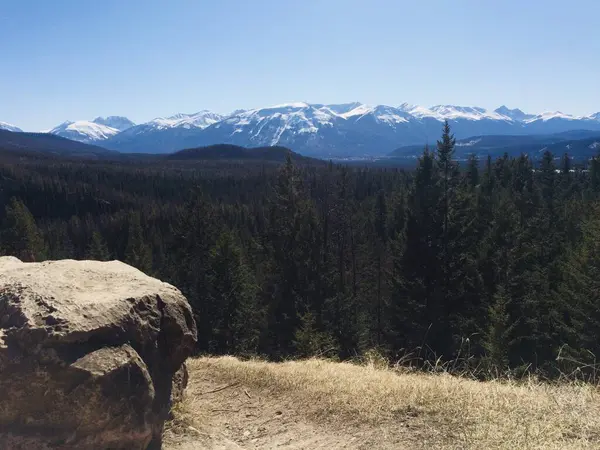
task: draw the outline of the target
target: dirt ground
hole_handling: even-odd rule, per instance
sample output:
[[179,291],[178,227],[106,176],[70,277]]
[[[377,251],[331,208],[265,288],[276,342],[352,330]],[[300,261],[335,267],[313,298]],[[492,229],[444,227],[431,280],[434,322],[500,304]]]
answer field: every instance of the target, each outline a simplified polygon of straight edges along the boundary
[[[193,377],[190,381],[187,393],[201,400],[209,419],[203,418],[203,425],[201,429],[189,426],[184,430],[166,431],[164,450],[181,450],[204,449],[217,450],[264,449],[364,449],[381,448],[382,433],[389,434],[389,430],[351,426],[344,428],[323,423],[314,423],[306,419],[294,406],[292,402],[280,399],[276,394],[267,390],[259,390],[239,384],[228,384],[212,379],[208,373],[201,377]],[[414,448],[405,444],[409,440],[406,432],[411,427],[408,422],[400,423],[397,431],[386,439],[387,444],[383,448],[395,449]]]
[[533,379],[518,381],[497,380],[486,382],[445,374],[425,374],[373,363],[355,364],[316,359],[272,363],[260,360],[244,360],[225,356],[193,358],[188,361],[190,377],[184,400],[173,409],[174,419],[166,425],[164,450],[218,449],[222,450],[245,449],[375,449],[514,450],[584,450],[600,448],[600,392],[595,385],[571,382],[550,384]]

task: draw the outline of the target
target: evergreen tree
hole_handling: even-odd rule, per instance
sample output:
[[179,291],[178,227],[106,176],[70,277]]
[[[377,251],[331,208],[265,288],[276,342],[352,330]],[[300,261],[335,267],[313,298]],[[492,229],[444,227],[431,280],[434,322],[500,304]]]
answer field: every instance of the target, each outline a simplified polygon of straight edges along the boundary
[[480,252],[482,248],[483,233],[479,221],[477,206],[477,194],[468,186],[455,184],[448,217],[447,240],[447,253],[443,262],[447,267],[443,269],[445,282],[444,301],[443,313],[448,326],[445,346],[438,350],[448,358],[459,352],[461,343],[468,339],[471,344],[471,351],[477,351],[478,339],[485,324],[485,316],[486,308],[485,299],[482,295],[483,290],[483,279],[479,269],[480,259]]
[[102,236],[98,231],[94,231],[92,234],[91,242],[90,242],[87,254],[88,259],[100,261],[108,261],[110,258],[110,253],[108,249],[107,245]]
[[209,257],[211,248],[215,245],[218,234],[216,228],[218,221],[214,207],[209,203],[201,192],[194,188],[191,192],[183,207],[176,211],[170,240],[166,247],[174,249],[168,255],[166,272],[170,281],[181,289],[191,305],[197,325],[198,333],[197,347],[199,351],[209,351],[213,336],[213,328],[208,298],[209,284],[207,277],[209,270]]
[[335,288],[335,294],[327,299],[327,327],[331,330],[338,344],[340,358],[346,358],[356,353],[361,341],[361,333],[362,311],[358,294],[358,271],[356,257],[356,239],[354,227],[354,202],[350,195],[351,186],[350,173],[347,168],[342,168],[337,184],[332,208],[336,219],[331,221],[331,249],[333,253],[330,260],[335,263],[332,268],[334,275],[332,282]]
[[301,316],[299,328],[295,332],[294,344],[299,356],[304,357],[308,357],[330,355],[338,353],[339,349],[331,333],[322,330],[322,328],[317,322],[317,318],[310,310]]
[[208,284],[207,312],[211,323],[212,336],[210,350],[216,353],[238,353],[251,354],[257,351],[263,324],[261,308],[257,298],[257,287],[249,270],[242,259],[241,251],[230,231],[224,231],[219,237],[216,243],[209,253],[208,265],[209,269],[207,278]]
[[269,211],[269,224],[265,244],[270,256],[269,265],[268,289],[264,291],[266,295],[268,326],[265,345],[268,352],[280,356],[284,356],[292,354],[294,350],[294,336],[300,324],[299,308],[306,302],[299,294],[301,288],[298,278],[299,272],[296,257],[299,242],[297,238],[302,218],[306,211],[306,200],[299,172],[288,153],[284,166],[279,171],[274,189],[274,198]]
[[439,238],[443,229],[443,224],[438,213],[440,195],[438,179],[440,172],[436,170],[434,157],[426,147],[415,172],[413,185],[408,195],[405,232],[395,240],[394,245],[392,286],[390,302],[390,335],[389,340],[393,353],[407,351],[412,352],[425,343],[432,325],[442,319],[439,258],[442,251]]
[[131,213],[128,218],[128,226],[127,243],[124,254],[125,262],[148,274],[152,272],[152,257],[150,249],[145,240],[141,223],[140,213]]
[[566,254],[562,265],[564,280],[557,290],[556,295],[557,299],[564,307],[561,314],[556,316],[556,320],[562,325],[561,329],[562,347],[561,356],[579,370],[583,367],[585,371],[596,370],[595,363],[596,356],[600,354],[600,344],[597,338],[600,332],[600,242],[597,237],[600,230],[600,205],[595,205],[588,219],[583,224],[583,238],[577,246]]
[[479,162],[475,154],[469,155],[467,170],[466,175],[468,185],[471,189],[475,189],[479,184]]
[[76,250],[76,246],[73,242],[70,235],[68,224],[61,223],[54,227],[49,227],[45,234],[48,245],[48,258],[53,260],[66,259],[73,259],[78,257]]
[[568,153],[565,152],[562,158],[561,174],[564,176],[570,177],[571,176],[571,172],[572,166],[571,159],[568,154]]
[[[448,235],[449,219],[451,204],[458,178],[458,165],[453,159],[456,140],[451,132],[449,124],[445,121],[442,137],[437,143],[437,149],[436,160],[439,173],[439,178],[438,178],[442,211],[442,222],[443,226],[442,243],[442,248],[443,258],[448,258]],[[447,262],[446,260],[443,269],[445,274],[444,277],[447,278],[448,272]]]
[[453,204],[456,198],[456,193],[459,176],[458,164],[453,160],[455,145],[455,139],[451,132],[449,124],[445,121],[441,139],[437,143],[436,161],[438,173],[438,188],[440,193],[439,202],[440,200],[439,210],[442,216],[440,220],[442,227],[439,246],[440,252],[437,263],[440,276],[438,280],[439,286],[439,297],[435,303],[435,308],[431,309],[432,314],[431,318],[434,325],[434,334],[432,338],[436,343],[435,348],[443,350],[446,355],[449,351],[443,343],[449,344],[450,332],[448,325],[448,318],[445,313],[451,301],[451,268],[450,239],[452,223],[451,218]]
[[509,366],[508,352],[510,347],[510,317],[508,313],[508,306],[509,300],[507,297],[504,287],[500,286],[494,296],[494,301],[492,305],[489,309],[488,322],[489,323],[487,331],[484,337],[484,346],[492,370],[496,371],[495,375],[502,374]]
[[376,316],[377,320],[376,325],[377,346],[381,347],[383,343],[382,341],[384,328],[383,317],[385,307],[384,302],[384,290],[385,278],[384,269],[386,265],[387,247],[388,242],[387,217],[388,216],[385,193],[381,189],[377,196],[375,208],[374,221],[375,230],[377,241],[375,248],[376,252],[377,276],[377,299]]
[[592,197],[596,197],[600,192],[600,154],[590,159],[588,167],[589,173],[589,188]]
[[45,260],[47,255],[47,248],[41,233],[37,226],[33,216],[25,204],[21,201],[13,197],[5,208],[5,214],[0,235],[0,248],[5,254],[14,256],[25,262],[37,262]]

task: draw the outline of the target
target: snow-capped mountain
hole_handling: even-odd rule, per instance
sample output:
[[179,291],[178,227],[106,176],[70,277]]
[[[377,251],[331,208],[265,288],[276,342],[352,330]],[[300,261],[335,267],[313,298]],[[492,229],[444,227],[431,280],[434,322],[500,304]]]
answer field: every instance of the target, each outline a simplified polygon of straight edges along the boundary
[[525,113],[521,110],[517,108],[518,109],[511,109],[503,105],[494,111],[498,114],[511,119],[514,121],[521,122],[531,119],[535,117],[535,115]]
[[532,117],[528,118],[523,121],[525,123],[530,123],[538,121],[546,122],[550,120],[557,120],[555,119],[563,120],[574,121],[572,120],[584,119],[580,117],[576,117],[572,115],[563,113],[559,111],[548,111],[537,115],[533,115]]
[[247,146],[283,145],[306,155],[323,157],[384,155],[401,146],[433,144],[440,134],[442,122],[448,120],[456,137],[460,139],[474,136],[497,135],[540,135],[577,130],[600,131],[600,113],[582,117],[556,112],[532,114],[502,106],[494,110],[471,106],[439,105],[428,107],[406,104],[396,106],[368,105],[358,102],[338,104],[319,104],[296,102],[255,109],[240,110],[224,115],[205,110],[192,114],[181,114],[157,118],[145,123],[135,125],[126,118],[115,116],[87,121],[67,122],[50,131],[55,134],[84,142],[99,144],[107,148],[124,152],[167,153],[186,148],[223,143]]
[[392,107],[379,105],[372,107],[358,103],[334,105],[299,103],[289,103],[269,107],[250,110],[231,116],[206,128],[202,133],[187,142],[188,146],[208,145],[218,142],[224,142],[237,145],[250,146],[280,145],[295,149],[307,155],[327,157],[344,154],[349,155],[365,154],[394,145],[400,134],[411,140],[423,139],[424,135],[418,129],[417,119],[404,112]]
[[165,119],[156,119],[149,123],[155,123],[158,127],[183,128],[187,129],[196,128],[203,129],[224,119],[225,116],[206,110],[203,110],[193,114],[178,114]]
[[232,143],[239,145],[261,146],[270,145],[310,145],[318,147],[319,143],[314,141],[313,137],[326,135],[337,126],[340,126],[343,119],[337,114],[323,105],[310,105],[306,103],[288,103],[265,108],[248,110],[231,116],[206,128],[203,139],[208,142],[225,137]]
[[0,120],[0,130],[4,130],[14,132],[21,132],[23,131],[19,128],[11,124],[5,122],[1,122]]
[[432,143],[439,137],[442,122],[448,119],[457,138],[487,135],[513,135],[550,134],[574,130],[588,130],[600,132],[600,113],[583,118],[560,113],[527,114],[520,110],[503,106],[493,111],[478,107],[439,105],[428,108],[420,106],[405,104],[396,107],[383,105],[371,106],[359,103],[329,105],[301,103],[292,103],[266,108],[251,110],[229,117],[206,128],[195,142],[205,145],[221,142],[250,146],[259,145],[285,145],[301,153],[313,156],[381,155],[388,149],[398,148],[398,141],[404,145]]
[[366,117],[372,117],[377,123],[384,123],[392,126],[395,124],[406,123],[415,117],[404,111],[389,106],[381,105],[373,107],[361,104],[358,104],[356,107],[346,112],[338,114],[343,118],[347,120],[353,120],[358,121]]
[[225,116],[205,110],[190,114],[178,114],[167,117],[160,117],[127,129],[103,143],[105,147],[122,151],[140,153],[166,153],[183,149],[189,147],[187,142],[200,134],[206,128],[223,120]]
[[127,118],[122,116],[110,116],[106,117],[98,117],[92,121],[94,123],[116,129],[120,131],[123,131],[132,127],[136,125],[136,124]]
[[437,105],[430,108],[419,106],[403,104],[400,108],[413,116],[420,119],[427,118],[432,118],[438,121],[466,120],[475,121],[487,120],[504,121],[513,121],[509,116],[501,114],[496,111],[489,111],[483,108],[477,107],[471,107],[448,105]]
[[69,139],[86,143],[98,143],[106,140],[136,125],[126,117],[118,116],[109,116],[107,117],[98,117],[91,121],[84,120],[74,121],[66,121],[50,130],[44,131]]
[[99,124],[94,122],[81,120],[83,121],[69,121],[65,122],[50,130],[49,133],[73,140],[86,143],[95,143],[107,140],[107,139],[120,133],[118,129]]
[[222,120],[225,116],[205,110],[203,110],[196,113],[188,114],[180,113],[172,116],[156,118],[148,122],[132,127],[137,129],[132,130],[130,134],[138,134],[152,130],[162,130],[174,128],[193,129],[203,129],[217,122]]
[[599,112],[588,115],[588,118],[593,120],[600,121],[600,112]]

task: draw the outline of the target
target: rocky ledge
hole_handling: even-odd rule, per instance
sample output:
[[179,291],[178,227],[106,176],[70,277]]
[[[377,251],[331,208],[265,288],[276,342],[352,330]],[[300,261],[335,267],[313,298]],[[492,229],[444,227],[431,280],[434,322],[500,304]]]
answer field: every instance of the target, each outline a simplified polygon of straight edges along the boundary
[[193,350],[196,340],[196,328],[189,304],[179,290],[119,261],[106,262],[65,260],[36,263],[24,263],[13,257],[0,257],[0,449],[155,449],[161,447],[163,424],[169,413],[172,399],[181,393],[187,379],[184,362]]

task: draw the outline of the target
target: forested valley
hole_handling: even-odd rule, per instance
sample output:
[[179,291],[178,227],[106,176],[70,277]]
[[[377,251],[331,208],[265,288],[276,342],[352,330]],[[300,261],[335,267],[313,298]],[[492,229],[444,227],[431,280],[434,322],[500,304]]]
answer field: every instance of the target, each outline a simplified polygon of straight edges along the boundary
[[591,159],[585,167],[572,168],[568,155],[545,154],[535,165],[527,156],[481,160],[473,158],[460,167],[453,157],[454,141],[447,124],[436,147],[424,150],[415,170],[363,167],[288,161],[280,165],[250,161],[100,161],[31,157],[8,152],[0,155],[0,255],[13,255],[26,262],[68,258],[123,261],[182,290],[192,306],[199,328],[197,353],[255,355],[275,360],[316,355],[349,360],[371,350],[416,368],[442,365],[455,371],[469,370],[482,377],[509,374],[538,373],[550,378],[567,374],[589,379],[597,375],[596,355],[600,355],[600,158]]

